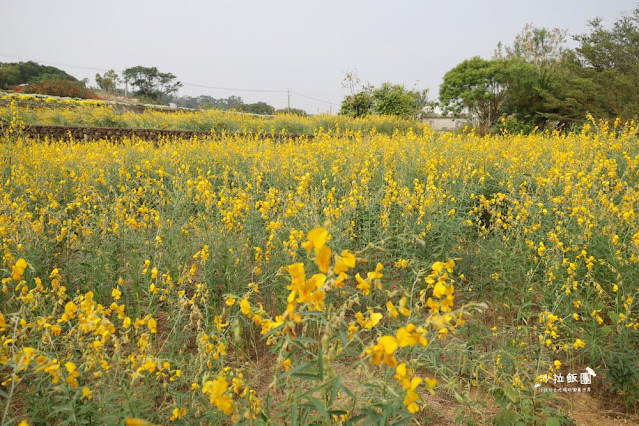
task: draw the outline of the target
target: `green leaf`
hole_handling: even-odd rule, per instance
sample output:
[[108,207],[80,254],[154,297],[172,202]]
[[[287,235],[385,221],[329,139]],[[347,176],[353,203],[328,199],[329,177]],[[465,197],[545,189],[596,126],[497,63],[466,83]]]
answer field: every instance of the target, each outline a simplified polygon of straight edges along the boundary
[[319,345],[317,357],[318,359],[317,363],[318,365],[318,371],[319,375],[323,380],[324,374],[324,367],[322,349],[321,345]]
[[516,403],[518,399],[518,398],[517,394],[512,386],[508,385],[503,387],[504,394],[514,403]]
[[318,399],[311,396],[306,397],[313,405],[320,414],[328,421],[330,421],[330,416],[326,408],[321,401],[318,400]]
[[317,381],[321,381],[321,379],[318,375],[306,373],[296,373],[291,375],[292,377],[309,380]]
[[559,418],[555,417],[549,417],[546,421],[546,426],[561,426],[561,421]]

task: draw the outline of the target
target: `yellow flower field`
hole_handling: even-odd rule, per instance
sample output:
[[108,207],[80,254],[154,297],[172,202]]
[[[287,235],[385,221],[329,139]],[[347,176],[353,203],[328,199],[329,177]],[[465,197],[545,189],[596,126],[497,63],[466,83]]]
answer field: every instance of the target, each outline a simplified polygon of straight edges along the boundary
[[[435,133],[421,127],[387,134],[357,131],[345,120],[338,131],[318,130],[313,140],[287,140],[227,135],[155,145],[141,140],[43,143],[21,137],[17,120],[2,138],[0,217],[3,271],[0,299],[0,389],[2,424],[216,424],[225,423],[322,424],[434,422],[450,414],[479,424],[497,421],[532,423],[570,419],[569,407],[560,396],[534,387],[550,377],[594,369],[592,396],[615,400],[623,410],[637,409],[639,334],[639,144],[634,128],[593,122],[578,134],[498,135]],[[429,408],[432,395],[448,395],[455,410],[445,415]]]
[[[305,117],[283,114],[272,116],[261,116],[232,111],[206,110],[171,110],[167,108],[148,108],[141,112],[122,105],[93,100],[79,100],[51,97],[39,98],[32,95],[0,94],[0,123],[5,120],[8,124],[17,110],[21,121],[28,125],[83,126],[114,128],[131,128],[209,131],[217,133],[236,133],[245,132],[269,134],[299,134],[312,135],[319,131],[336,133],[343,129],[368,133],[372,131],[389,135],[397,130],[404,132],[411,128],[422,130],[423,124],[393,116],[372,116],[355,119],[343,116],[319,115]],[[19,102],[27,102],[28,107],[14,107]],[[4,100],[5,106],[1,105]]]

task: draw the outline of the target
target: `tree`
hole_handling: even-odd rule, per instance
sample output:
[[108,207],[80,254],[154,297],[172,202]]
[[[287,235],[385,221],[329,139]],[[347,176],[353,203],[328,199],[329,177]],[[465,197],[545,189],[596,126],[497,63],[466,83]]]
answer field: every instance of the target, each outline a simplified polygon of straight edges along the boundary
[[115,70],[110,70],[101,75],[97,72],[95,78],[97,84],[100,89],[105,91],[111,93],[115,92],[117,88],[117,84],[121,81],[119,77]]
[[477,118],[480,130],[487,132],[497,121],[502,111],[502,107],[506,98],[506,90],[508,86],[507,61],[503,60],[485,60],[477,57],[464,61],[445,74],[443,83],[440,87],[440,100],[446,112],[451,112],[458,114],[465,112]]
[[42,65],[32,61],[25,62],[9,63],[0,63],[0,88],[6,89],[17,86],[21,84],[28,84],[42,79],[49,80],[58,80],[77,81],[77,79],[64,71],[52,66]]
[[346,96],[342,102],[340,110],[340,114],[355,117],[361,117],[369,114],[394,115],[402,116],[406,118],[417,118],[429,104],[427,97],[428,90],[407,90],[403,85],[399,84],[383,83],[381,87],[376,88],[369,84],[365,86],[360,86],[360,79],[352,72],[348,72],[342,83],[342,87],[350,90],[351,94]]
[[340,110],[340,115],[347,115],[355,118],[371,114],[373,111],[374,101],[372,93],[373,89],[372,86],[366,86],[359,92],[351,95],[347,95],[342,102]]
[[580,46],[566,53],[561,63],[560,78],[555,81],[549,89],[543,91],[548,117],[565,124],[583,121],[588,113],[599,118],[613,119],[617,117],[625,120],[639,117],[639,105],[636,94],[639,86],[639,7],[630,15],[619,18],[609,30],[603,27],[601,19],[595,19],[589,22],[590,32],[573,37]]
[[272,106],[264,102],[258,102],[256,103],[240,105],[239,110],[241,111],[254,114],[265,115],[273,115],[275,112],[275,108]]
[[556,28],[553,29],[539,28],[528,22],[524,27],[520,33],[516,36],[512,46],[504,46],[500,41],[495,52],[493,59],[522,59],[539,67],[546,63],[559,61],[562,57],[565,50],[565,43],[567,34],[567,30]]
[[181,86],[182,88],[182,83],[176,80],[176,76],[170,73],[160,73],[156,67],[150,67],[137,66],[124,70],[123,75],[125,82],[129,83],[132,87],[136,89],[136,95],[143,96],[154,100],[159,101],[176,93]]
[[377,113],[383,115],[393,115],[402,116],[408,118],[415,118],[418,113],[425,107],[427,90],[420,93],[414,91],[410,91],[400,84],[392,84],[387,82],[373,91],[373,97],[375,104],[374,108]]
[[373,87],[369,84],[365,86],[361,86],[361,81],[355,72],[351,71],[346,73],[344,80],[342,82],[342,87],[349,90],[350,95],[345,96],[340,108],[340,115],[347,115],[355,118],[371,114],[373,110],[374,101],[372,95]]

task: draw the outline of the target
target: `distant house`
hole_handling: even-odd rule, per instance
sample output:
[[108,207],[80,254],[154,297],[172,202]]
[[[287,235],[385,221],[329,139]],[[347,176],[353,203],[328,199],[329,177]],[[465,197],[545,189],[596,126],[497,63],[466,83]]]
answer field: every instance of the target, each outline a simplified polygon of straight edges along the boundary
[[463,117],[459,117],[445,116],[434,114],[429,115],[422,116],[422,121],[428,125],[432,130],[441,131],[449,131],[460,130],[464,128],[469,123],[467,119]]

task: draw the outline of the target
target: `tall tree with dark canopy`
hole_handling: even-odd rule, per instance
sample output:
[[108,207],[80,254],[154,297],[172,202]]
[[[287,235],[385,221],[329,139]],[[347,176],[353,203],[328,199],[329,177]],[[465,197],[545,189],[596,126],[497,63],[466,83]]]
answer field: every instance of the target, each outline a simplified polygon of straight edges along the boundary
[[165,97],[169,97],[177,92],[182,85],[172,73],[162,73],[155,67],[150,67],[136,66],[123,71],[124,80],[134,88],[136,95],[143,96],[158,101]]
[[553,82],[552,86],[543,92],[546,103],[548,117],[562,123],[580,122],[585,120],[588,113],[598,118],[614,119],[618,117],[625,120],[639,117],[639,105],[637,101],[639,82],[639,7],[630,15],[624,16],[617,20],[610,29],[604,27],[601,19],[595,19],[589,22],[590,32],[573,37],[580,44],[577,48],[567,52],[562,63],[560,78]]

